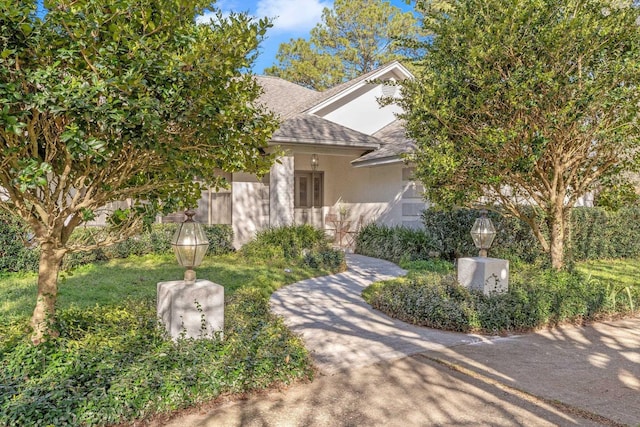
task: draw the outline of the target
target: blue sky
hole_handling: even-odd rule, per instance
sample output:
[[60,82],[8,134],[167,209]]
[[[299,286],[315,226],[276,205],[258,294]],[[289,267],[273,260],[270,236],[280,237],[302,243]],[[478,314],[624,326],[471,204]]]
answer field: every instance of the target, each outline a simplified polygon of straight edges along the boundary
[[[232,11],[237,12],[247,12],[254,17],[269,17],[274,18],[274,26],[270,28],[264,41],[261,46],[260,56],[253,68],[254,73],[262,74],[263,70],[275,63],[275,57],[280,43],[287,42],[293,38],[307,38],[311,29],[320,21],[323,8],[332,6],[333,0],[220,0],[215,3],[215,7],[224,13]],[[389,0],[392,4],[404,10],[411,10],[411,6],[407,5],[403,0]]]

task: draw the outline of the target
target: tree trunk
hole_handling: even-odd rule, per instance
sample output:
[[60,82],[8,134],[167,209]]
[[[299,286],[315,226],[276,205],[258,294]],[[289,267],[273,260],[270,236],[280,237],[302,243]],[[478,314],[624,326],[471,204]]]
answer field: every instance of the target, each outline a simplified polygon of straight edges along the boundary
[[38,278],[38,289],[36,305],[31,320],[32,333],[31,340],[36,345],[44,341],[49,337],[57,337],[57,332],[51,327],[55,319],[55,307],[58,290],[57,281],[62,259],[65,253],[64,249],[55,248],[53,243],[43,243],[41,247]]
[[565,265],[564,254],[564,246],[566,234],[566,225],[564,207],[562,206],[558,206],[550,213],[549,218],[550,246],[549,254],[550,254],[551,265],[553,269],[558,270],[562,269]]

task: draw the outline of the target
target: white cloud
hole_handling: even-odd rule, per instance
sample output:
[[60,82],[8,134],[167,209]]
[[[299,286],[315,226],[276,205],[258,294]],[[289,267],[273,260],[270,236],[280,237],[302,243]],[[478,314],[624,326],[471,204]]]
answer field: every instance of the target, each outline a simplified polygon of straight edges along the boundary
[[[248,11],[239,7],[235,0],[217,0],[214,5],[216,10],[222,11],[222,15],[223,19],[229,18],[231,11],[242,12]],[[196,22],[200,24],[206,24],[217,21],[217,17],[215,12],[208,11],[202,15],[196,16]]]
[[212,21],[216,21],[217,19],[215,13],[211,12],[206,12],[205,14],[197,16],[196,19],[196,23],[201,24],[208,24]]
[[260,17],[265,17],[274,18],[274,31],[284,31],[307,32],[321,20],[322,10],[326,7],[332,7],[332,0],[323,1],[321,0],[258,0],[256,7],[256,15]]

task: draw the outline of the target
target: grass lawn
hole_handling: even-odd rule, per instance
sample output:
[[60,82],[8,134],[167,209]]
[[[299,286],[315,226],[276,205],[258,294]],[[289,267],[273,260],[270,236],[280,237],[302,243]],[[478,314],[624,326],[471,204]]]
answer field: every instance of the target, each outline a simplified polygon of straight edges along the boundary
[[60,275],[56,328],[61,332],[59,338],[37,346],[30,345],[26,327],[35,302],[37,275],[33,274],[0,274],[0,425],[24,426],[47,425],[110,425],[142,419],[212,400],[223,394],[241,393],[312,377],[313,370],[309,356],[301,340],[292,334],[280,319],[269,311],[268,296],[279,287],[307,278],[331,273],[326,270],[309,268],[299,260],[271,259],[247,259],[238,254],[207,257],[197,272],[198,278],[206,278],[225,287],[225,317],[224,340],[169,340],[157,326],[155,306],[157,282],[181,279],[184,271],[171,255],[149,255],[86,265]]
[[[64,309],[74,306],[82,308],[119,303],[126,299],[156,299],[156,282],[182,279],[185,270],[178,265],[173,254],[161,255],[132,256],[126,259],[116,259],[103,263],[85,265],[70,272],[64,272],[60,275],[58,309]],[[227,255],[207,257],[196,271],[198,278],[207,279],[224,286],[226,296],[241,288],[250,288],[259,290],[264,296],[268,296],[281,286],[330,272],[301,267],[298,263],[282,260],[272,260],[269,264],[253,260],[249,263],[236,253]],[[0,274],[0,324],[7,324],[31,315],[35,301],[37,286],[37,273]]]
[[640,289],[640,259],[619,259],[617,260],[603,260],[589,261],[580,263],[576,266],[577,270],[590,277],[603,283],[607,283],[618,286],[628,286],[633,288]]

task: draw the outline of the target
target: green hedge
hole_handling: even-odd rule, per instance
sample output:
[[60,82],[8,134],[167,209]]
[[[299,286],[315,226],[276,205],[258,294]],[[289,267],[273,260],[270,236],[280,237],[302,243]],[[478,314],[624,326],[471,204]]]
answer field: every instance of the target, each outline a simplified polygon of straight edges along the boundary
[[[472,227],[475,221],[480,215],[480,211],[468,209],[458,209],[450,211],[425,210],[422,215],[424,231],[434,244],[439,256],[445,259],[450,260],[465,256],[477,255],[478,250],[474,245],[470,233]],[[527,224],[515,218],[502,216],[494,212],[489,212],[488,215],[496,229],[496,237],[490,251],[490,255],[494,257],[531,262],[541,258],[543,254],[541,247]]]
[[[400,227],[390,227],[371,224],[364,228],[356,239],[356,252],[397,262],[402,260],[425,259],[437,257],[451,261],[459,257],[475,255],[478,251],[473,244],[469,231],[479,214],[477,210],[460,209],[451,211],[427,210],[423,212],[424,230],[413,230]],[[566,248],[567,260],[576,261],[595,259],[620,258],[636,257],[640,254],[640,206],[630,206],[614,212],[595,207],[591,208],[580,207],[572,209],[570,238]],[[491,211],[489,215],[498,233],[490,251],[490,256],[529,263],[546,260],[546,256],[527,224],[515,218],[503,217]]]
[[[151,230],[111,246],[99,249],[68,254],[63,261],[63,268],[67,269],[98,261],[120,258],[126,258],[132,255],[142,256],[148,254],[162,254],[172,252],[170,241],[177,228],[177,224],[153,224]],[[216,225],[206,226],[202,225],[209,241],[208,255],[219,255],[235,251],[232,245],[233,237],[231,225]],[[74,231],[72,238],[80,239],[92,230],[85,228],[79,228]]]
[[573,259],[577,260],[617,258],[630,258],[640,255],[640,205],[624,207],[614,212],[599,208],[577,208],[573,210],[572,219],[572,234],[570,251]]
[[399,226],[391,227],[372,224],[366,224],[356,237],[355,246],[355,252],[361,254],[377,258],[386,259],[397,263],[403,261],[409,261],[423,259],[427,259],[435,256],[438,248],[432,237],[428,235],[422,230],[417,230]]
[[[99,249],[68,254],[63,261],[62,269],[68,269],[95,262],[118,258],[126,258],[132,255],[161,254],[171,252],[170,241],[178,224],[153,224],[151,230],[111,246]],[[38,271],[39,249],[28,244],[29,230],[25,223],[14,215],[0,213],[0,272]],[[203,227],[209,241],[208,255],[220,255],[234,251],[233,244],[233,232],[230,225],[212,225]],[[82,227],[75,229],[71,239],[82,240],[95,231],[95,227]]]

